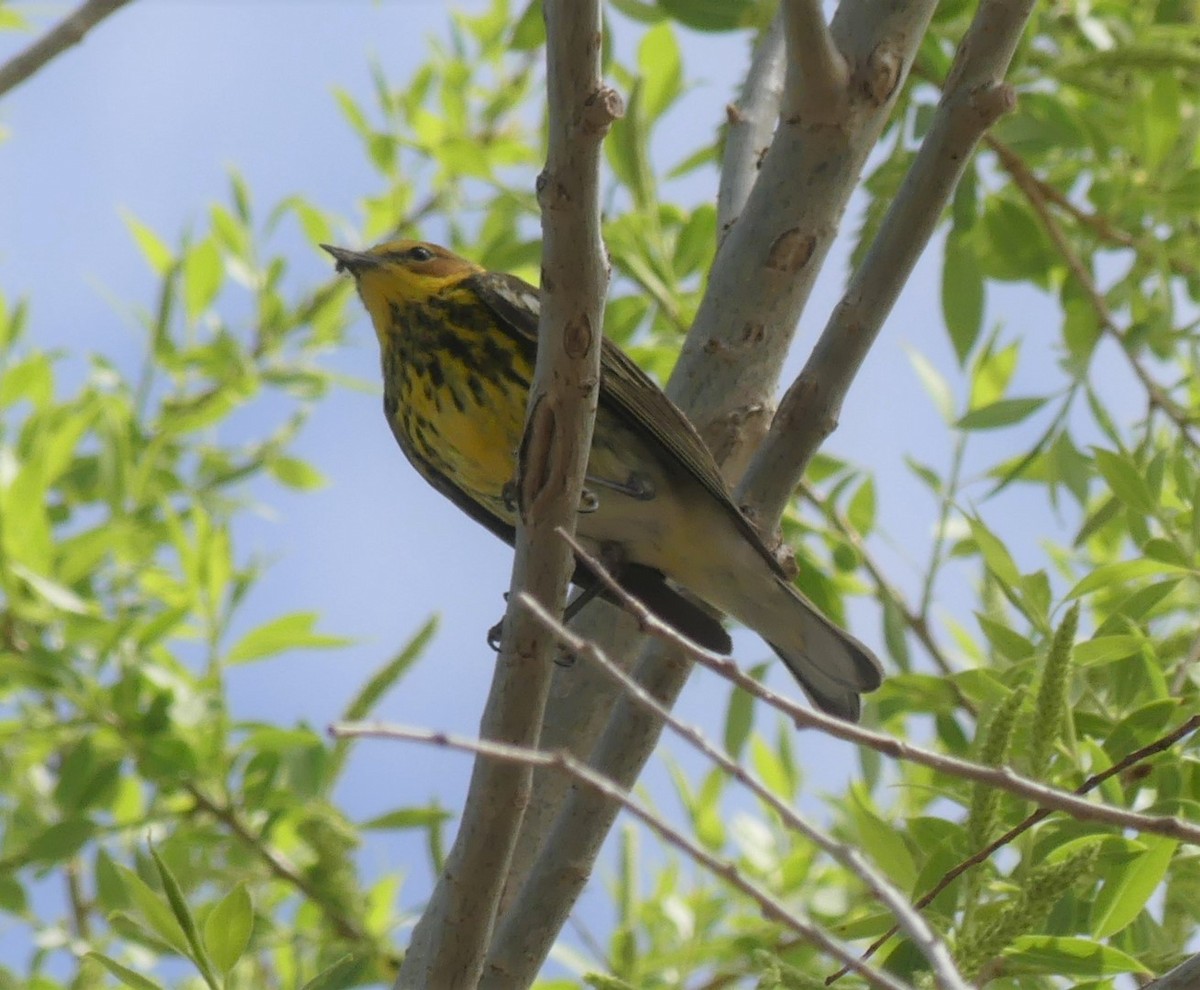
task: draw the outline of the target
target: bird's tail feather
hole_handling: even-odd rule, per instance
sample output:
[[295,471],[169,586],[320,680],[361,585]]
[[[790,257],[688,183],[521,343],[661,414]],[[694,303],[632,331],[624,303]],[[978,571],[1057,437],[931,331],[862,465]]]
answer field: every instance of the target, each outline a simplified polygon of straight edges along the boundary
[[[856,722],[861,712],[860,694],[875,690],[882,682],[881,664],[868,648],[828,619],[790,584],[776,578],[777,590],[771,597],[774,601],[768,611],[771,621],[754,624],[797,679],[814,704],[830,714]],[[791,600],[789,607],[779,609],[780,591]],[[786,621],[786,628],[780,629],[781,612]]]

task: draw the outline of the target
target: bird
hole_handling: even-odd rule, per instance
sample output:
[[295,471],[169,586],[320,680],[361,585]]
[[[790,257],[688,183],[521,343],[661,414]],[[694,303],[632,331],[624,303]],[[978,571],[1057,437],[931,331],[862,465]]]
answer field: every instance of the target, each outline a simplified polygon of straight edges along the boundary
[[[862,695],[882,682],[882,665],[868,648],[833,622],[799,592],[729,490],[710,451],[683,412],[636,363],[608,338],[602,338],[598,408],[576,525],[577,540],[604,560],[617,560],[616,577],[623,588],[688,638],[717,652],[730,653],[731,641],[719,619],[680,592],[756,631],[781,658],[815,706],[838,718],[858,721]],[[350,273],[380,345],[386,419],[402,452],[428,483],[511,546],[516,531],[515,474],[536,353],[540,303],[539,290],[512,274],[490,271],[434,243],[396,238],[362,251],[324,244],[340,272]],[[580,562],[574,582],[594,590],[594,579]]]

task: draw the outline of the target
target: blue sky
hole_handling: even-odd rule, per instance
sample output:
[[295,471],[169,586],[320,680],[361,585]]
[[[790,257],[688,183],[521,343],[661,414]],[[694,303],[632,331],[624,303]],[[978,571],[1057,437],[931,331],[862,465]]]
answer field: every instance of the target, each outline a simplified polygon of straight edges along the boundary
[[[0,102],[0,123],[10,134],[0,148],[0,285],[9,300],[26,295],[32,302],[32,338],[42,347],[101,353],[127,368],[141,350],[140,332],[122,309],[151,303],[155,284],[120,216],[127,210],[170,241],[190,224],[201,225],[208,203],[226,200],[231,166],[247,178],[260,218],[281,198],[295,193],[356,223],[356,200],[377,184],[331,94],[339,86],[370,103],[372,57],[399,83],[426,57],[426,37],[446,34],[447,8],[438,2],[216,4],[183,0],[144,0],[117,13],[85,41]],[[240,620],[245,629],[286,611],[318,609],[325,630],[357,638],[347,651],[295,655],[235,670],[230,679],[235,715],[322,727],[335,718],[363,679],[436,611],[443,615],[442,631],[426,657],[381,708],[384,718],[473,733],[492,669],[483,634],[501,614],[510,553],[422,484],[395,448],[375,395],[343,390],[322,405],[301,438],[299,451],[324,473],[330,484],[314,496],[269,492],[269,509],[242,524],[240,546],[274,562]],[[875,548],[902,587],[914,586],[911,563],[927,554],[936,507],[903,465],[905,452],[943,469],[950,458],[947,437],[905,354],[914,347],[947,372],[953,365],[939,313],[940,248],[926,255],[854,389],[829,448],[877,472],[881,517],[890,537]],[[470,765],[460,756],[372,743],[362,745],[341,795],[356,820],[435,797],[450,809],[459,806]],[[680,136],[712,133],[722,119],[747,52],[745,37],[683,35],[685,65],[703,78],[671,119]],[[421,842],[372,841],[363,852],[364,870],[404,871],[403,904],[412,909],[430,887]],[[789,369],[793,375],[841,290],[848,244],[837,247],[803,323]],[[855,764],[852,749],[804,738],[811,794],[835,786]],[[1056,316],[1043,300],[1024,289],[991,292],[988,318],[1022,326]],[[375,342],[364,315],[357,316],[347,347],[330,359],[335,368],[372,382],[378,378]],[[686,718],[715,730],[724,715],[727,687],[702,674],[689,686],[682,703]],[[283,233],[296,285],[328,277],[330,263],[294,228]],[[855,633],[878,648],[882,640],[873,608],[854,608]],[[1037,560],[1033,531],[1015,533],[1011,548],[1026,566]],[[738,635],[738,657],[750,664],[770,653],[754,636]],[[706,171],[683,191],[698,200],[715,197],[715,174]],[[1017,489],[1005,496],[1008,514],[1030,512],[1036,504]],[[588,922],[602,928],[607,916],[602,894],[588,898]],[[628,52],[637,41],[634,27],[617,24],[617,45]],[[1,60],[27,40],[8,34]],[[661,768],[646,778],[652,788],[668,786]]]

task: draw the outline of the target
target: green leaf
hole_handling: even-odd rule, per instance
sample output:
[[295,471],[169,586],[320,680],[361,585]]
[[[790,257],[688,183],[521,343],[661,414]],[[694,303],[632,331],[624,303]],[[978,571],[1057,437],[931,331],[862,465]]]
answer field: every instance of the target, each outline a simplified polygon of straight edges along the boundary
[[1131,459],[1100,448],[1092,448],[1096,465],[1107,482],[1113,494],[1126,505],[1143,514],[1152,514],[1155,509],[1155,500],[1151,494],[1139,466],[1133,463]]
[[1179,85],[1173,74],[1166,72],[1155,72],[1151,77],[1149,97],[1144,106],[1144,112],[1138,115],[1142,124],[1144,155],[1142,165],[1150,171],[1156,173],[1160,171],[1168,156],[1174,149],[1179,139],[1183,109]]
[[[725,721],[723,738],[725,751],[736,760],[740,757],[753,729],[755,701],[754,696],[741,688],[733,688],[731,692]],[[761,680],[767,670],[766,665],[760,663],[747,672],[757,680]]]
[[172,913],[187,942],[190,957],[210,986],[215,987],[216,982],[211,971],[211,965],[197,925],[184,896],[182,889],[174,875],[152,844],[149,850]]
[[[311,204],[296,196],[288,202],[289,206],[299,221],[306,236],[312,244],[316,244],[330,241],[334,235],[333,229],[325,214]],[[322,260],[328,260],[328,256],[324,256]]]
[[202,393],[198,395],[181,399],[169,399],[164,401],[158,427],[162,432],[178,435],[194,432],[213,425],[225,417],[237,404],[239,398],[232,388],[225,387]]
[[669,21],[663,21],[647,30],[638,47],[637,62],[643,85],[643,109],[648,123],[653,123],[679,98],[683,88],[683,71],[681,54],[674,30]]
[[1100,566],[1076,584],[1066,595],[1067,601],[1101,589],[1115,590],[1125,583],[1146,577],[1186,573],[1184,569],[1152,559],[1142,558],[1134,560],[1119,562]]
[[56,610],[82,616],[95,614],[95,606],[82,599],[70,589],[48,578],[41,576],[23,564],[13,561],[9,566],[13,575],[26,583],[35,594]]
[[1191,533],[1192,545],[1200,547],[1200,480],[1198,480],[1192,492]]
[[433,614],[399,651],[373,674],[346,707],[341,716],[340,721],[352,722],[361,720],[367,717],[385,693],[406,674],[409,669],[422,655],[438,630],[440,618]]
[[608,139],[604,143],[604,150],[609,164],[618,180],[627,187],[640,213],[647,213],[656,207],[654,174],[646,157],[648,141],[648,128],[643,107],[643,82],[639,79],[631,89],[626,105],[624,116],[613,123]]
[[144,225],[131,214],[123,213],[122,218],[150,267],[160,277],[164,277],[174,264],[174,258],[169,248],[150,228]]
[[874,528],[876,519],[876,499],[874,481],[869,475],[862,483],[852,497],[847,508],[847,519],[858,533],[865,536],[870,534]]
[[981,612],[975,612],[976,617],[981,629],[991,645],[1001,654],[1011,661],[1018,662],[1032,656],[1035,651],[1034,645],[1029,639]]
[[360,961],[356,956],[348,955],[343,957],[303,985],[300,990],[344,990],[356,974],[360,965]]
[[646,2],[642,0],[610,0],[613,7],[632,20],[643,23],[657,23],[664,19],[664,14],[656,3]]
[[994,334],[972,363],[970,371],[970,388],[967,406],[969,410],[979,409],[989,405],[1004,397],[1015,373],[1020,354],[1019,343],[1015,343],[996,349]]
[[95,835],[96,827],[90,820],[81,817],[64,820],[49,826],[30,841],[24,852],[24,858],[33,863],[61,863],[75,854]]
[[370,819],[359,826],[362,830],[389,831],[415,829],[424,829],[437,826],[453,817],[450,811],[435,806],[398,809]]
[[1047,283],[1049,274],[1057,264],[1062,264],[1029,206],[1016,200],[993,196],[986,201],[982,230],[975,243],[980,247],[978,262],[983,274],[999,280],[1029,280],[1040,286]]
[[89,951],[84,954],[84,958],[95,960],[101,965],[112,975],[118,979],[126,986],[138,990],[163,990],[160,984],[136,972],[104,954],[94,951]]
[[53,366],[49,356],[43,353],[34,353],[23,359],[11,362],[0,368],[0,408],[12,405],[22,400],[28,400],[36,409],[45,406],[53,396],[54,388]]
[[268,471],[283,484],[291,489],[304,491],[318,489],[326,485],[326,479],[319,471],[307,462],[297,458],[286,456],[279,456],[267,461]]
[[60,766],[57,783],[54,790],[54,798],[59,807],[68,814],[81,812],[98,799],[104,792],[113,787],[120,772],[120,763],[107,756],[99,756],[91,740],[86,738],[66,751]]
[[185,309],[189,319],[195,319],[209,308],[219,291],[223,276],[221,253],[213,238],[207,238],[187,248],[182,265]]
[[148,925],[150,930],[182,956],[190,956],[188,940],[169,906],[164,901],[137,873],[122,864],[113,862],[113,866],[120,877],[126,891],[141,917]]
[[1076,645],[1073,658],[1078,666],[1099,666],[1112,661],[1124,659],[1140,651],[1146,643],[1145,638],[1139,635],[1117,635],[1100,636]]
[[1106,939],[1120,931],[1133,922],[1165,877],[1178,841],[1159,836],[1148,836],[1144,839],[1147,849],[1121,870],[1109,872],[1092,908],[1092,932],[1097,939]]
[[1090,939],[1041,935],[1023,935],[1017,937],[1004,953],[1006,971],[1041,973],[1058,976],[1106,976],[1127,973],[1150,973],[1148,969],[1135,958],[1115,948]]
[[29,22],[18,11],[6,6],[0,8],[0,30],[7,31],[28,31],[30,27]]
[[1020,580],[1020,572],[1003,542],[988,530],[978,518],[968,517],[968,521],[973,537],[988,568],[1001,582],[1012,588],[1016,588]]
[[699,31],[712,32],[723,32],[753,25],[761,18],[756,0],[659,0],[659,6],[680,23]]
[[542,0],[531,0],[523,12],[516,20],[510,36],[509,46],[515,51],[529,51],[538,49],[544,44],[546,39]]
[[848,805],[856,826],[853,842],[855,846],[868,855],[875,865],[903,890],[910,890],[918,875],[916,863],[900,831],[893,822],[886,821],[875,812],[869,796],[858,783],[851,785],[852,802]]
[[911,348],[906,348],[907,355],[922,384],[944,421],[949,422],[954,419],[954,400],[952,391],[944,376],[921,354]]
[[693,211],[679,231],[674,250],[674,264],[676,277],[682,278],[710,267],[717,240],[716,233],[716,209],[710,204],[702,204]]
[[946,239],[942,278],[942,305],[945,322],[960,366],[964,366],[967,358],[977,341],[982,328],[985,297],[984,279],[977,262],[971,240],[953,231]]
[[258,660],[293,649],[325,649],[343,646],[352,641],[347,638],[314,632],[318,617],[315,612],[294,612],[265,623],[246,635],[229,650],[226,660],[232,665]]
[[1048,397],[1026,397],[1001,399],[979,408],[973,409],[957,421],[956,427],[966,430],[980,430],[1006,427],[1022,421],[1037,411],[1048,401]]
[[228,974],[243,954],[249,943],[253,928],[253,907],[250,895],[244,883],[238,883],[209,913],[204,925],[204,943],[212,961],[221,973]]
[[750,757],[752,768],[767,788],[780,797],[789,799],[795,794],[795,781],[784,762],[763,738],[756,734],[750,740]]

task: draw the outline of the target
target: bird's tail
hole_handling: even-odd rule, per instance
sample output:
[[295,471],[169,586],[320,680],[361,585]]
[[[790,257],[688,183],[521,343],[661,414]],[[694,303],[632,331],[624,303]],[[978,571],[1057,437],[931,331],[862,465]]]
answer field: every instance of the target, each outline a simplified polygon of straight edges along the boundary
[[773,573],[767,574],[765,565],[758,573],[766,580],[756,580],[753,592],[728,595],[728,584],[720,607],[762,636],[782,659],[815,705],[828,713],[855,722],[861,712],[860,695],[878,688],[882,680],[882,666],[870,650],[827,618],[789,583]]

